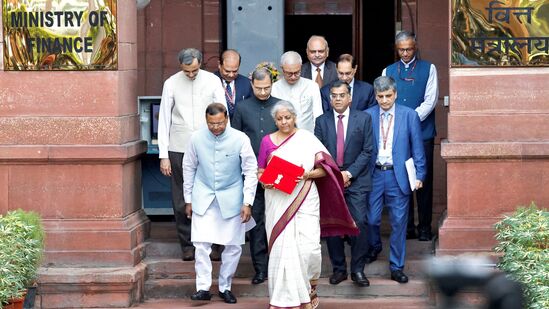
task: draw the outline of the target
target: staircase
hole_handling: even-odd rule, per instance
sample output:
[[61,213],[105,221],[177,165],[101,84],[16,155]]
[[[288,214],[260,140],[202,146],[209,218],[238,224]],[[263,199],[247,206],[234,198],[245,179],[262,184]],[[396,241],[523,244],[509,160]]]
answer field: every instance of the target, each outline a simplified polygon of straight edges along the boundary
[[[323,257],[321,278],[319,282],[318,291],[322,309],[337,308],[342,305],[347,309],[370,307],[375,308],[434,308],[434,296],[423,275],[422,260],[425,255],[431,255],[433,250],[431,242],[420,242],[416,240],[408,240],[405,272],[411,280],[406,284],[400,284],[391,280],[388,265],[388,231],[384,231],[384,248],[376,261],[366,266],[365,273],[371,283],[370,287],[357,287],[349,279],[337,285],[330,285],[328,279],[332,271],[325,243],[322,244]],[[138,308],[188,308],[198,306],[208,308],[228,308],[219,297],[214,296],[211,302],[192,302],[189,298],[195,291],[195,283],[194,262],[185,262],[181,260],[181,251],[175,236],[175,224],[171,222],[153,222],[151,226],[151,235],[147,244],[146,257],[143,261],[147,269],[144,291],[145,303],[139,305]],[[250,281],[254,274],[248,244],[246,244],[232,285],[232,291],[238,299],[238,304],[233,308],[268,308],[268,286],[266,282],[259,285],[252,285]],[[213,278],[212,293],[217,294],[217,279],[220,262],[213,262]],[[346,254],[350,258],[350,251]]]

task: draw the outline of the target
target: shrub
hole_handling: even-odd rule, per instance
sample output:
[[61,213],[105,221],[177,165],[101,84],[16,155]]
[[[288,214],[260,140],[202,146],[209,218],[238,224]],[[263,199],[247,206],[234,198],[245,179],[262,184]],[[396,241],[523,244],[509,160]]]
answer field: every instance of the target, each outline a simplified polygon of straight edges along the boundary
[[528,308],[543,309],[549,308],[549,212],[545,209],[539,209],[533,202],[528,208],[522,207],[517,210],[511,216],[507,216],[495,225],[496,231],[496,238],[499,242],[495,249],[497,252],[504,253],[498,266],[504,271],[508,273],[517,281],[523,284],[525,296]]
[[35,279],[43,252],[44,244],[44,232],[40,217],[37,213],[20,210],[9,211],[5,216],[0,215],[0,308],[12,298],[17,298],[22,296],[25,292],[27,286]]

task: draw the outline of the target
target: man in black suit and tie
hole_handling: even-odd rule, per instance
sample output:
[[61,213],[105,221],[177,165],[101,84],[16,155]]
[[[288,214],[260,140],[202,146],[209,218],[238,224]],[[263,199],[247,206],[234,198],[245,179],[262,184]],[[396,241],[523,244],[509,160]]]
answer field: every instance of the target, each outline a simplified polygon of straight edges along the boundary
[[308,40],[306,52],[309,62],[302,65],[301,76],[312,80],[316,82],[320,88],[338,79],[336,70],[335,63],[327,59],[329,54],[329,50],[328,43],[323,36],[314,35]]
[[[232,127],[245,133],[250,139],[252,147],[257,158],[261,141],[265,135],[275,132],[277,128],[270,112],[272,108],[280,99],[271,96],[272,80],[271,76],[266,69],[256,69],[252,74],[252,80],[253,96],[237,105],[231,125]],[[267,250],[268,246],[265,227],[265,206],[264,191],[263,187],[259,184],[256,189],[256,193],[252,208],[252,215],[256,223],[255,227],[249,231],[251,258],[256,274],[252,280],[252,284],[259,284],[265,281],[267,277],[267,269],[268,263]]]
[[[368,250],[366,215],[369,193],[372,189],[371,178],[371,168],[369,164],[373,150],[372,120],[367,113],[349,108],[351,101],[350,90],[348,84],[342,81],[337,81],[332,84],[330,92],[332,111],[325,113],[316,119],[315,130],[315,135],[326,147],[339,166],[343,178],[345,189],[344,196],[350,212],[360,231],[359,236],[350,236],[351,250],[351,261],[350,265],[351,279],[359,286],[369,286],[369,282],[364,273],[365,261]],[[329,280],[331,284],[337,284],[347,279],[347,270],[344,249],[344,240],[340,237],[327,237],[326,241],[333,268],[333,273]]]
[[241,56],[236,50],[228,49],[221,54],[217,71],[213,73],[221,79],[225,92],[225,96],[230,119],[232,120],[235,108],[237,103],[252,96],[253,93],[250,84],[250,80],[246,77],[238,73],[241,61]]
[[[364,111],[370,107],[377,105],[373,86],[369,83],[358,80],[354,78],[357,67],[356,59],[351,54],[342,54],[338,59],[336,66],[337,74],[339,80],[347,83],[351,88],[351,94],[352,100],[351,109],[355,110]],[[330,94],[331,84],[328,84],[321,88],[321,94],[323,109],[324,113],[331,109],[330,98]]]

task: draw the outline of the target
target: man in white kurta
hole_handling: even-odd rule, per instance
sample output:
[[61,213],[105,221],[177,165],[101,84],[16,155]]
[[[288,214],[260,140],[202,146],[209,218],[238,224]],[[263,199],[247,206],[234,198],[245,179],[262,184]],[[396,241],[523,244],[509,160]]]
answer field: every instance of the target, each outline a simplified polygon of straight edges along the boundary
[[314,133],[315,118],[323,114],[322,103],[319,87],[314,81],[306,78],[301,78],[302,58],[296,51],[288,51],[281,56],[281,65],[284,78],[274,83],[272,87],[272,91],[271,95],[285,101],[289,101],[295,107],[297,114],[297,127],[308,131]]
[[232,278],[236,270],[245,240],[245,223],[250,220],[252,204],[254,200],[257,183],[257,162],[249,139],[244,133],[227,126],[228,119],[226,107],[219,103],[211,103],[206,110],[206,128],[196,131],[192,136],[183,161],[184,191],[186,203],[186,215],[192,219],[191,240],[195,248],[196,293],[190,297],[194,300],[211,300],[210,294],[212,265],[209,255],[212,243],[226,246],[221,257],[222,262],[219,277],[219,296],[227,303],[236,303],[236,299],[231,291]]
[[200,69],[202,62],[202,53],[193,47],[181,50],[178,56],[181,70],[167,79],[164,84],[159,114],[158,141],[160,164],[160,170],[162,174],[171,178],[172,203],[178,236],[182,251],[182,259],[187,261],[194,260],[194,249],[190,239],[190,221],[186,218],[182,183],[183,179],[181,162],[192,133],[200,128],[206,127],[203,112],[209,104],[215,102],[225,102],[224,90],[218,77],[211,73]]

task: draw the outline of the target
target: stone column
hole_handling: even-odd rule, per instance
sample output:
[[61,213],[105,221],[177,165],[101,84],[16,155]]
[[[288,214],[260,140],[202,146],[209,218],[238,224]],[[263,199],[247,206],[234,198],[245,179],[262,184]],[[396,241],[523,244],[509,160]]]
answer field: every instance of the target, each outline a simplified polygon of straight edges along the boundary
[[135,0],[119,0],[117,16],[118,34],[118,71],[57,71],[3,72],[3,58],[0,57],[0,160],[0,213],[19,208],[37,211],[42,215],[46,231],[46,246],[43,264],[39,274],[39,300],[42,308],[79,307],[127,307],[141,298],[145,267],[140,263],[144,253],[144,240],[148,232],[148,219],[141,207],[141,166],[139,157],[146,149],[145,143],[139,140],[139,121],[137,113],[136,92],[137,79],[136,14]]
[[464,252],[474,252],[489,253],[495,244],[493,224],[501,219],[505,213],[514,211],[519,205],[529,205],[532,200],[540,206],[549,206],[549,140],[549,89],[546,84],[549,77],[549,68],[538,67],[532,68],[450,68],[450,112],[448,118],[448,139],[442,145],[442,156],[447,161],[448,179],[448,206],[447,215],[439,231],[439,245],[437,254],[458,254]]

